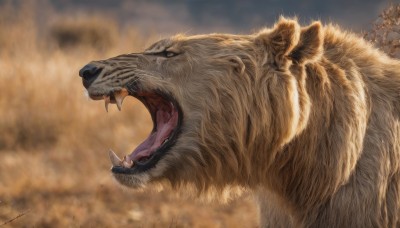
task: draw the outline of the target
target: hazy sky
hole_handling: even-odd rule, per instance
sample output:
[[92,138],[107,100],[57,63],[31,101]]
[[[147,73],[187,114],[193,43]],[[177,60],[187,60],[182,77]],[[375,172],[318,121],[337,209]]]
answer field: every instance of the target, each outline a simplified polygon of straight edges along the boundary
[[356,32],[369,29],[382,10],[391,3],[400,3],[400,0],[283,0],[202,0],[88,0],[36,0],[44,4],[49,4],[57,12],[67,12],[72,16],[78,14],[95,14],[103,13],[105,17],[114,17],[123,25],[133,26],[161,34],[183,32],[195,33],[208,32],[226,32],[247,33],[252,32],[264,26],[270,26],[280,15],[297,16],[303,24],[308,23],[312,20],[320,19],[325,23],[333,22]]

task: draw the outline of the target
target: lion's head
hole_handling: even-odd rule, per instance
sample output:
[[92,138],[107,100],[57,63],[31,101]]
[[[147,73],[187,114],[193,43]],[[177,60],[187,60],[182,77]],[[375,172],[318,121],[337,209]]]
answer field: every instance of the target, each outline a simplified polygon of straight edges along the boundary
[[258,34],[238,35],[216,34],[189,36],[179,35],[155,43],[142,53],[128,54],[100,61],[93,61],[80,70],[80,75],[90,97],[96,100],[105,100],[107,108],[108,103],[116,103],[120,109],[124,96],[133,96],[140,100],[150,112],[154,126],[148,138],[131,153],[120,159],[111,151],[110,155],[113,165],[112,172],[117,180],[124,185],[132,187],[141,187],[148,183],[167,180],[174,186],[193,184],[202,192],[212,186],[219,190],[227,186],[255,186],[262,182],[268,182],[267,173],[277,153],[298,134],[305,128],[309,117],[309,101],[304,89],[304,65],[320,57],[322,46],[322,33],[320,24],[316,22],[308,27],[302,28],[293,20],[281,19],[273,28],[261,30]]

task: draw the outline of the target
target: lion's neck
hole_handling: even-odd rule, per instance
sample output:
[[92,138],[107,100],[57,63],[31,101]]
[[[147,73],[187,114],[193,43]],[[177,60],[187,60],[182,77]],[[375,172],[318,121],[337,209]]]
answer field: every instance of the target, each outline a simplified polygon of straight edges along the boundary
[[[306,82],[304,92],[309,97],[303,99],[308,99],[311,104],[310,112],[303,131],[297,135],[286,145],[275,151],[276,155],[265,173],[267,185],[276,192],[292,206],[306,209],[326,200],[336,191],[338,187],[346,183],[351,175],[360,156],[368,117],[368,104],[365,91],[362,85],[362,76],[355,71],[344,71],[341,66],[323,58],[319,63],[309,64],[306,68]],[[352,144],[346,143],[351,140]]]

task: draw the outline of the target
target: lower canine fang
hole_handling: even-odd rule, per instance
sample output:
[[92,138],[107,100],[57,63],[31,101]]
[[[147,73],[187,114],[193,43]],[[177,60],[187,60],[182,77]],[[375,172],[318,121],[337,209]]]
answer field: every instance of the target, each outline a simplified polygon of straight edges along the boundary
[[121,166],[127,168],[129,168],[133,167],[134,163],[133,162],[128,156],[124,156],[123,160],[122,160],[111,150],[109,150],[109,157],[113,166]]
[[111,162],[113,166],[121,166],[122,164],[122,162],[120,158],[111,150],[109,150],[109,157]]

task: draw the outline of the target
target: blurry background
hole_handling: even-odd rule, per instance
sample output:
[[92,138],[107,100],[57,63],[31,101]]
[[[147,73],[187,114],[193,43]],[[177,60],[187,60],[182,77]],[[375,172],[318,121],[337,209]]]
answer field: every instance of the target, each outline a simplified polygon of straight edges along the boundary
[[194,227],[255,227],[257,223],[256,207],[248,194],[225,205],[214,203],[209,204],[177,198],[171,192],[127,191],[117,186],[109,174],[108,148],[112,148],[120,155],[128,153],[147,136],[152,126],[150,118],[144,107],[133,98],[128,98],[120,113],[113,105],[109,113],[105,112],[103,102],[94,102],[85,98],[78,72],[81,67],[91,60],[107,58],[119,54],[139,51],[160,38],[180,32],[188,34],[218,32],[241,33],[252,33],[264,26],[271,26],[280,15],[295,16],[304,24],[319,18],[325,23],[333,22],[366,38],[391,56],[399,57],[400,39],[400,1],[352,0],[320,1],[316,0],[216,1],[188,0],[184,1],[70,0],[48,0],[10,1],[0,0],[0,226],[27,227]]

